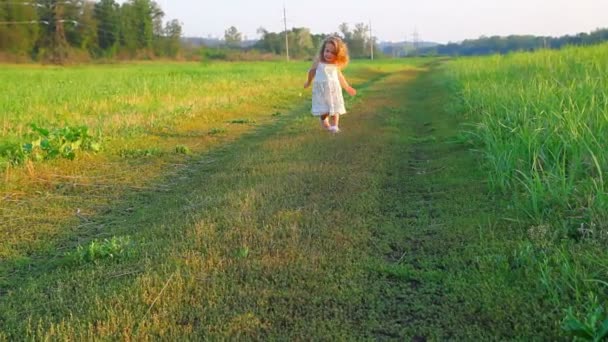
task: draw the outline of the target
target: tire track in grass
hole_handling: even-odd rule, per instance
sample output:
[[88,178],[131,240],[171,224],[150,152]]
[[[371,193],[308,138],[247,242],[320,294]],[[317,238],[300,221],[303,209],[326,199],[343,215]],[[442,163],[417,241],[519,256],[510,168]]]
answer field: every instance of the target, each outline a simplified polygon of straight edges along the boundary
[[387,164],[383,190],[383,203],[374,237],[374,247],[382,258],[372,268],[370,291],[378,299],[369,309],[377,315],[371,337],[380,340],[410,340],[414,341],[459,339],[483,336],[483,330],[462,311],[460,295],[451,290],[450,279],[462,269],[463,261],[458,257],[470,238],[470,227],[480,223],[490,209],[484,194],[483,178],[472,154],[454,139],[458,132],[458,119],[447,114],[443,107],[448,99],[444,89],[434,76],[435,70],[431,65],[431,70],[419,76],[416,81],[404,85],[402,101],[397,107],[388,109],[384,119],[385,125],[396,128],[388,153],[393,157]]

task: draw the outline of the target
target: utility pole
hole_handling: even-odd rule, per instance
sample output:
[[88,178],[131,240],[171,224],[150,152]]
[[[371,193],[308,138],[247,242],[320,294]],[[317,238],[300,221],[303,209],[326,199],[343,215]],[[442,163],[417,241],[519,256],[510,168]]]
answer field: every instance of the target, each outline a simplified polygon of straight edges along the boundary
[[415,27],[413,34],[413,41],[414,55],[417,56],[418,56],[419,40],[419,34],[416,28]]
[[287,24],[286,9],[284,4],[283,12],[284,16],[283,17],[285,34],[285,38],[286,56],[286,60],[288,61],[290,60],[289,55],[289,48],[288,37]]
[[374,44],[372,32],[372,24],[370,19],[369,24],[369,31],[370,49],[370,56],[371,60],[374,60],[374,51],[373,53],[374,48]]
[[54,20],[55,30],[52,41],[52,55],[53,62],[59,64],[63,64],[64,59],[67,57],[67,43],[65,35],[64,26],[64,22],[63,17],[64,13],[63,4],[59,2],[54,5]]

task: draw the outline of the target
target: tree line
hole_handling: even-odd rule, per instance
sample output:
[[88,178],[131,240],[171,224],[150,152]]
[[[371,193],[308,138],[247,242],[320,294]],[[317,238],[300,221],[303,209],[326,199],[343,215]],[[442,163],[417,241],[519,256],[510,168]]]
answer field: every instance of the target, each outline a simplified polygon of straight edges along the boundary
[[114,58],[118,57],[131,58],[175,57],[180,53],[182,29],[181,25],[176,19],[163,23],[164,13],[158,4],[151,0],[128,0],[121,4],[114,0],[0,0],[0,53],[10,56],[21,57],[41,61],[49,61],[57,63],[72,59],[105,58]]
[[[183,54],[196,55],[182,40],[182,26],[176,19],[163,24],[164,14],[158,3],[152,0],[128,0],[121,4],[114,0],[0,0],[0,58],[7,60],[16,59],[61,63],[65,61],[76,60],[125,58],[136,59],[162,57],[176,57]],[[286,32],[270,32],[261,27],[257,33],[262,37],[244,50],[241,46],[243,35],[233,26],[225,31],[223,48],[230,50],[252,51],[279,56],[287,55],[286,35],[290,57],[296,59],[307,59],[315,56],[322,41],[329,34],[312,34],[308,28],[293,28]],[[348,44],[351,58],[368,58],[372,49],[379,54],[374,38],[370,37],[368,25],[357,23],[352,30],[346,22],[338,26],[339,31],[332,34],[341,36]],[[232,52],[218,52],[212,49],[211,53],[199,52],[201,58],[210,57],[224,58]]]
[[548,37],[528,35],[512,35],[504,37],[497,36],[487,37],[483,36],[477,39],[464,40],[462,43],[452,43],[421,49],[420,53],[430,55],[449,55],[454,56],[458,55],[463,56],[497,54],[504,54],[515,51],[532,51],[540,49],[559,49],[565,46],[572,45],[593,45],[608,41],[608,29],[598,29],[589,33],[581,33],[574,35],[567,35],[559,37]]
[[[608,29],[598,29],[590,33],[581,33],[574,35],[567,35],[560,37],[548,37],[528,35],[493,36],[489,37],[483,36],[477,39],[468,39],[458,43],[438,44],[406,42],[387,44],[381,49],[378,45],[375,37],[370,37],[368,26],[362,23],[357,23],[352,31],[348,24],[344,23],[339,26],[339,31],[331,34],[341,36],[348,45],[351,58],[369,58],[373,50],[374,55],[381,58],[391,56],[412,56],[425,55],[458,56],[501,54],[517,51],[532,51],[540,49],[559,49],[565,46],[574,45],[592,45],[608,41]],[[308,28],[293,28],[286,32],[270,32],[263,28],[257,29],[261,37],[254,45],[245,47],[241,46],[242,34],[233,26],[225,31],[224,41],[227,48],[246,50],[255,50],[276,55],[286,55],[289,46],[289,56],[300,59],[313,57],[317,52],[322,40],[329,34],[312,34]],[[284,40],[287,35],[287,44]],[[394,51],[400,49],[404,51]]]
[[[289,57],[297,59],[306,59],[314,57],[318,52],[321,44],[324,39],[330,35],[340,36],[347,44],[351,58],[368,58],[371,54],[373,48],[375,53],[379,53],[375,38],[369,34],[369,27],[363,23],[356,23],[352,31],[348,23],[343,23],[338,26],[339,32],[328,34],[314,34],[307,28],[293,28],[285,32],[270,32],[261,26],[257,31],[261,38],[256,43],[247,48],[277,55],[286,55],[289,51]],[[232,26],[225,31],[224,39],[225,43],[228,48],[240,48],[243,36],[236,27]]]
[[[184,43],[182,36],[182,27],[178,20],[164,21],[165,13],[154,0],[127,0],[120,4],[115,0],[0,0],[0,59],[11,59],[59,62],[71,60],[105,59],[149,59],[161,57],[174,58],[185,55],[201,58],[229,59],[231,55],[250,55],[249,59],[255,59],[261,54],[278,57],[287,55],[287,48],[291,59],[310,59],[316,55],[323,39],[331,34],[314,34],[307,28],[301,27],[282,32],[271,32],[262,27],[258,28],[259,40],[243,46],[243,36],[234,25],[226,29],[221,48],[192,47]],[[588,45],[608,41],[608,29],[599,29],[590,33],[580,33],[574,36],[552,37],[525,36],[515,35],[505,37],[493,36],[436,46],[415,48],[414,55],[478,55],[500,53],[504,54],[513,51],[530,51],[542,48],[560,48],[566,45]],[[342,23],[332,35],[338,35],[347,43],[351,58],[369,58],[372,53],[376,56],[397,55],[394,51],[381,51],[376,38],[371,36],[369,26],[359,22],[351,28],[348,23]],[[407,49],[409,45],[405,43],[400,48]]]

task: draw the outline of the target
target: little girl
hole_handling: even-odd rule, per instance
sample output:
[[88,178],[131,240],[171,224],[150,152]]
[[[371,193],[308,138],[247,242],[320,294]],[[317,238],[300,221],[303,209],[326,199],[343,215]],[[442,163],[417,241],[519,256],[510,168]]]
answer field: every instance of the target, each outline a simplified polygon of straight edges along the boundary
[[[347,65],[349,60],[347,48],[344,42],[338,37],[330,36],[324,40],[320,50],[319,55],[308,72],[308,79],[304,85],[304,89],[310,86],[312,80],[314,79],[312,91],[312,106],[311,113],[315,116],[319,116],[323,127],[328,130],[335,133],[340,131],[338,126],[339,120],[339,116],[346,113],[342,92],[343,87],[350,96],[356,96],[356,90],[350,86],[342,74],[341,69]],[[332,119],[330,124],[329,116]]]

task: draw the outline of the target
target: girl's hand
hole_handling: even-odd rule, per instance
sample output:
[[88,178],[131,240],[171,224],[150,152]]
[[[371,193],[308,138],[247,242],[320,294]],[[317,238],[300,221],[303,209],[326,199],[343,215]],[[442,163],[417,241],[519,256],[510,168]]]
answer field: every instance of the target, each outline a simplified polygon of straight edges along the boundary
[[347,93],[352,96],[355,96],[357,92],[356,89],[352,88],[353,87],[349,87],[347,88],[346,89]]
[[309,87],[311,82],[307,81],[309,82],[305,82],[304,87],[304,88],[308,88]]

